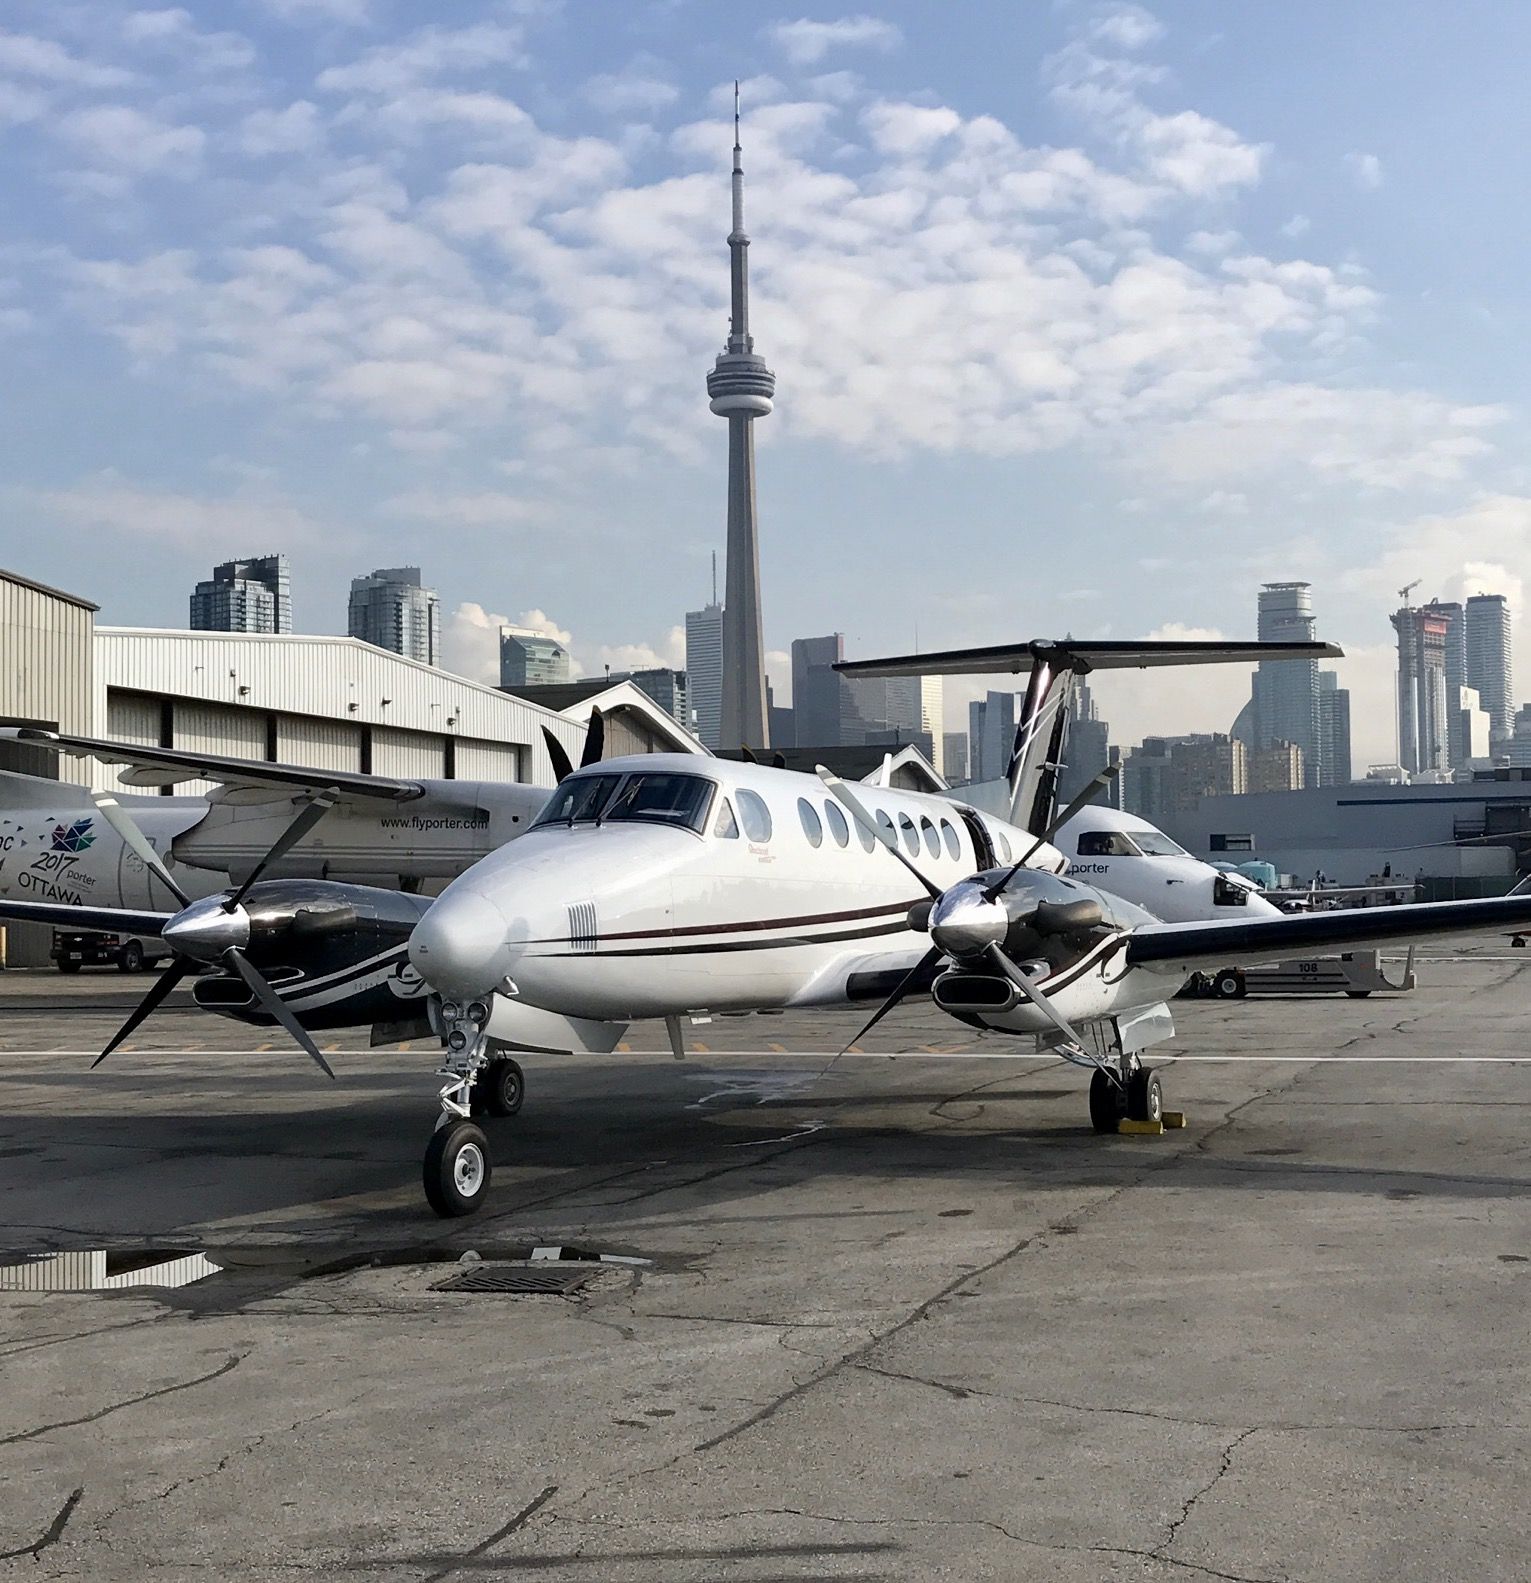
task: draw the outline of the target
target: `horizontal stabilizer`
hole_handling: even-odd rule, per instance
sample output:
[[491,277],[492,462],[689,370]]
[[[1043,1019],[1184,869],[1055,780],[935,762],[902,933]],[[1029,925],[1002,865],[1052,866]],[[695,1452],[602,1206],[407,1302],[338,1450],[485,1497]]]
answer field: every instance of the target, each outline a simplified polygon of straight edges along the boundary
[[159,937],[163,927],[175,914],[166,912],[137,911],[67,903],[27,902],[0,898],[0,921],[27,922],[67,929],[100,931]]
[[1127,669],[1215,663],[1244,664],[1283,659],[1323,660],[1344,657],[1341,647],[1327,642],[1242,642],[1218,640],[1183,640],[1093,641],[1060,639],[905,655],[879,659],[840,662],[832,668],[849,677],[1014,674],[1030,672],[1038,660],[1083,674],[1098,670]]
[[313,790],[336,790],[347,796],[403,801],[423,795],[424,789],[419,782],[347,771],[310,768],[204,753],[187,749],[162,748],[102,739],[79,737],[24,727],[15,734],[19,741],[73,755],[93,757],[108,764],[131,766],[121,779],[130,784],[169,785],[201,778],[231,785],[267,785]]

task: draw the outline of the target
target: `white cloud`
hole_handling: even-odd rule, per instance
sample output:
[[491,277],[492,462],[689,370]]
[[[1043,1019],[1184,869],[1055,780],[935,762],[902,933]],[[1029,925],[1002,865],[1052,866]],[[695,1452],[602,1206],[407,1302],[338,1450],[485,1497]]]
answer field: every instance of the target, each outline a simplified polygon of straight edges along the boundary
[[365,25],[370,19],[370,0],[257,0],[258,4],[270,14],[284,21],[303,24],[334,23],[353,26]]
[[253,64],[257,54],[251,41],[235,32],[201,32],[196,26],[190,13],[181,7],[131,12],[122,23],[122,35],[129,44],[143,51],[167,54],[198,71],[212,73],[241,70]]
[[767,35],[796,66],[815,66],[832,50],[844,48],[868,48],[885,52],[895,49],[904,41],[901,31],[892,23],[866,15],[856,15],[825,22],[803,19],[777,24],[767,30]]
[[1193,415],[1173,422],[1164,430],[1152,461],[1170,477],[1188,484],[1226,478],[1247,481],[1281,468],[1309,470],[1317,478],[1337,478],[1390,492],[1458,480],[1491,448],[1484,431],[1504,420],[1502,408],[1455,405],[1424,393],[1274,383],[1212,397]]
[[1091,41],[1127,51],[1141,50],[1160,39],[1164,31],[1162,24],[1146,10],[1136,5],[1125,4],[1112,7],[1085,24],[1085,34]]
[[1147,179],[1200,199],[1222,195],[1258,182],[1269,145],[1245,143],[1231,128],[1190,109],[1168,114],[1153,111],[1143,99],[1143,90],[1163,80],[1163,69],[1136,60],[1135,53],[1159,37],[1155,20],[1137,7],[1120,7],[1080,29],[1047,63],[1052,99],[1134,158]]
[[198,167],[207,139],[200,127],[167,123],[128,105],[107,104],[80,110],[62,119],[60,133],[100,168],[141,175],[156,173],[187,177]]
[[237,134],[239,146],[244,153],[253,158],[311,152],[321,144],[323,136],[318,110],[311,102],[300,100],[279,109],[262,109],[251,112],[241,121]]
[[679,90],[664,76],[661,63],[642,60],[632,63],[622,72],[594,76],[583,85],[583,96],[598,109],[617,115],[651,115],[672,105],[679,96]]
[[329,68],[319,74],[316,85],[325,92],[374,94],[385,97],[400,94],[445,73],[464,71],[486,72],[503,65],[523,65],[525,60],[520,29],[484,23],[453,29],[433,25],[421,28],[399,43],[375,46],[349,64]]
[[23,492],[30,505],[50,521],[96,534],[195,549],[201,563],[229,553],[247,553],[250,541],[278,542],[291,551],[327,538],[333,543],[338,535],[284,500],[204,496],[145,488],[109,472],[72,488]]
[[459,605],[443,623],[443,666],[456,674],[493,685],[499,680],[499,630],[509,624],[556,640],[571,651],[571,678],[598,677],[609,672],[657,668],[684,669],[685,629],[672,626],[658,643],[633,643],[592,646],[579,643],[573,634],[542,609],[529,609],[514,617],[491,612],[478,603],[468,602]]
[[1296,239],[1307,233],[1311,227],[1311,220],[1306,214],[1295,214],[1279,227],[1280,234],[1289,238]]
[[132,73],[116,66],[101,65],[79,59],[53,40],[0,31],[0,72],[53,84],[82,88],[108,88],[126,85],[135,80]]
[[1378,156],[1372,153],[1353,152],[1346,155],[1346,164],[1357,186],[1364,190],[1374,190],[1380,187],[1383,181],[1383,171],[1381,162]]
[[384,509],[397,514],[440,524],[453,524],[469,527],[509,528],[525,521],[534,515],[535,507],[522,498],[498,492],[483,492],[471,494],[441,494],[420,490],[393,498],[384,504]]

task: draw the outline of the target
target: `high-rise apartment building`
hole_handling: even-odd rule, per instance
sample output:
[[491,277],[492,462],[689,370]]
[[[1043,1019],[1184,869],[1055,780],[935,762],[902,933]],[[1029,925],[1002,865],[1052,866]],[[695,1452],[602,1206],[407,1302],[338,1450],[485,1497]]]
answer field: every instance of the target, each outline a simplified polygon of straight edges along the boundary
[[1339,688],[1337,672],[1323,670],[1320,674],[1318,755],[1319,769],[1317,784],[1324,786],[1346,785],[1352,778],[1350,695],[1348,690]]
[[1511,623],[1507,598],[1498,594],[1481,594],[1468,597],[1465,607],[1465,684],[1477,691],[1482,709],[1489,715],[1491,740],[1509,737],[1512,729]]
[[420,662],[435,665],[440,659],[440,624],[439,597],[435,589],[423,586],[419,567],[382,568],[352,581],[349,600],[348,635]]
[[1467,720],[1460,703],[1461,690],[1466,686],[1466,632],[1463,605],[1437,599],[1422,607],[1446,623],[1443,660],[1446,708],[1446,766],[1453,769],[1465,764],[1471,756],[1471,745],[1467,735]]
[[215,567],[212,578],[198,583],[190,597],[189,625],[194,630],[284,634],[292,632],[289,567],[285,554],[226,562]]
[[695,715],[697,734],[704,745],[716,751],[721,745],[722,666],[723,662],[723,608],[715,599],[701,610],[688,612],[686,616],[686,667],[690,705]]
[[1247,788],[1251,793],[1299,790],[1305,785],[1305,769],[1302,750],[1298,745],[1284,742],[1275,742],[1250,754],[1248,759]]
[[1397,703],[1399,762],[1411,775],[1445,770],[1449,767],[1447,725],[1446,649],[1449,615],[1429,607],[1403,607],[1390,617],[1398,639]]
[[[1278,741],[1298,746],[1316,781],[1319,698],[1318,664],[1316,660],[1273,660],[1259,662],[1253,684],[1250,746],[1257,751]],[[1260,641],[1310,642],[1316,639],[1310,585],[1304,581],[1263,584],[1258,596],[1257,635]]]
[[1155,824],[1167,816],[1193,811],[1202,796],[1241,794],[1250,789],[1247,769],[1250,753],[1241,739],[1222,734],[1194,734],[1177,737],[1149,737],[1131,751],[1122,763],[1122,806]]
[[566,646],[558,640],[525,628],[505,624],[500,629],[500,685],[503,689],[567,683],[570,679],[571,657]]

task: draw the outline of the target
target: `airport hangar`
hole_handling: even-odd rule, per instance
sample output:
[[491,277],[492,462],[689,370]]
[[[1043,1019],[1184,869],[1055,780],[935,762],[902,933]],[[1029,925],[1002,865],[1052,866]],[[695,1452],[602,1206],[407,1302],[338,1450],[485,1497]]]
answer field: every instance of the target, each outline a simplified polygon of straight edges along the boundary
[[[695,737],[631,682],[587,684],[555,707],[521,698],[347,637],[97,627],[95,603],[0,568],[0,723],[267,761],[391,776],[555,784],[543,728],[578,762],[593,708],[605,716],[607,756],[658,751],[706,753]],[[92,789],[144,793],[145,786],[123,786],[116,768],[0,739],[0,768],[87,784]],[[48,932],[12,925],[0,961],[23,967],[47,961]],[[208,791],[207,782],[182,782],[172,789],[181,796]]]

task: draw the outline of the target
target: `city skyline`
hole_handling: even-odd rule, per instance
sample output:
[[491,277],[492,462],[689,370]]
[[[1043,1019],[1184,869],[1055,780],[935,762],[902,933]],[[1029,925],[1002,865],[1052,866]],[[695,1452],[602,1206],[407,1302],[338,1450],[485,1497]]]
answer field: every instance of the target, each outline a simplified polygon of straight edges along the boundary
[[[1389,757],[1392,646],[1376,618],[1390,591],[1416,578],[1447,602],[1497,589],[1519,614],[1531,481],[1522,465],[1531,378],[1516,362],[1522,107],[1506,75],[1531,38],[1527,17],[1481,12],[1444,42],[1424,7],[1357,0],[1344,38],[1386,28],[1387,58],[1332,48],[1334,13],[1314,3],[1207,19],[1196,5],[1067,7],[1018,22],[1012,7],[976,3],[959,37],[910,4],[885,7],[872,31],[772,16],[634,6],[599,37],[554,7],[518,16],[472,0],[434,28],[363,0],[313,26],[262,3],[166,12],[152,30],[105,6],[17,2],[7,23],[32,44],[0,61],[16,117],[0,318],[18,389],[0,558],[50,582],[89,587],[120,624],[176,625],[186,552],[210,562],[278,541],[291,553],[301,627],[331,630],[356,567],[433,560],[449,653],[492,681],[497,618],[565,631],[586,671],[679,662],[674,634],[723,536],[716,434],[694,387],[726,316],[715,242],[735,65],[744,73],[753,221],[765,247],[753,285],[790,401],[761,440],[772,489],[762,550],[769,650],[838,626],[854,654],[946,646],[1062,631],[1142,636],[1172,628],[1246,636],[1241,588],[1295,574],[1324,589],[1325,633],[1346,645],[1360,764]],[[1127,740],[1178,724],[1226,730],[1225,697],[1176,679],[1152,694],[1102,687],[1102,707]],[[1510,154],[1485,167],[1469,107],[1498,92]],[[1445,88],[1427,140],[1399,87],[1425,69]],[[944,712],[960,719],[968,698],[948,687]]]

